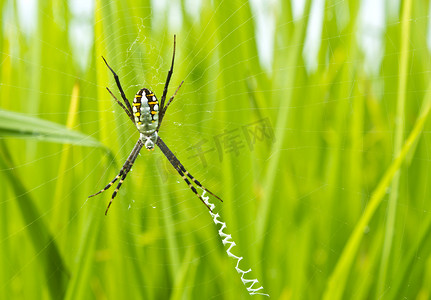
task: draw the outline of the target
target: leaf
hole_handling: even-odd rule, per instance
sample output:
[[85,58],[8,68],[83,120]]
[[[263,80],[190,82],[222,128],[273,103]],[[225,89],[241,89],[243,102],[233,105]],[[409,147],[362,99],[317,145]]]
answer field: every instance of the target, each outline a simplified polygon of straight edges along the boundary
[[71,144],[89,147],[95,147],[106,148],[104,145],[92,137],[79,132],[68,129],[66,126],[21,113],[4,110],[0,109],[0,137],[12,137],[28,139],[34,139],[65,144]]

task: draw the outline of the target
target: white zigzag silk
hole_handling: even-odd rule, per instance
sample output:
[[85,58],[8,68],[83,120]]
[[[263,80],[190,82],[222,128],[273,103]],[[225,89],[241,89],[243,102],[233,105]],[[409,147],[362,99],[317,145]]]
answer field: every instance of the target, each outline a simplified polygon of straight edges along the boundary
[[223,232],[226,227],[226,223],[220,220],[220,215],[212,212],[216,206],[214,204],[209,202],[209,197],[205,195],[206,191],[204,189],[201,196],[206,204],[212,209],[209,212],[213,219],[214,225],[222,224],[218,231],[219,235],[222,239],[223,246],[227,244],[230,245],[226,251],[229,257],[231,257],[237,260],[237,263],[235,268],[238,273],[241,274],[241,279],[249,294],[252,295],[258,295],[269,296],[269,294],[263,293],[258,291],[264,290],[262,286],[254,288],[255,285],[259,285],[259,281],[256,279],[247,279],[243,277],[248,273],[251,272],[251,268],[246,271],[242,270],[239,266],[239,264],[243,257],[239,257],[233,254],[231,250],[236,244],[232,239],[231,235]]

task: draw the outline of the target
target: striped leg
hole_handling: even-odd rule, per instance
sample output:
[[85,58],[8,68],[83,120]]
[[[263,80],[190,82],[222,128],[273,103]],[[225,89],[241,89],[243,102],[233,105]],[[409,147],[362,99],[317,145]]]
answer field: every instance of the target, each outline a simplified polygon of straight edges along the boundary
[[113,193],[110,201],[105,211],[105,215],[107,215],[109,209],[113,201],[113,200],[117,194],[128,173],[131,167],[131,165],[129,169],[129,170],[125,171],[125,172],[122,176],[116,188]]
[[187,177],[189,177],[195,184],[209,193],[214,196],[221,201],[222,201],[220,198],[201,185],[200,182],[195,179],[184,167],[180,162],[178,159],[170,150],[159,136],[156,143],[166,157],[189,187],[198,197],[208,208],[210,211],[211,209],[210,208],[205,202],[196,189],[191,183]]
[[187,178],[185,174],[182,171],[179,166],[175,167],[175,168],[178,172],[182,178],[193,192],[194,192],[204,205],[211,211],[212,211],[211,209],[205,202],[201,196],[197,191],[196,189]]
[[198,186],[209,193],[210,194],[215,197],[222,202],[223,202],[223,200],[206,188],[197,180],[186,170],[182,164],[180,164],[180,167],[183,173],[186,175]]
[[89,196],[87,197],[89,198],[93,197],[101,193],[102,193],[111,187],[123,174],[124,170],[124,165],[122,169],[121,169],[119,174],[107,185],[101,190],[96,193]]
[[120,179],[118,184],[112,195],[111,199],[105,212],[105,216],[106,215],[111,205],[113,200],[117,194],[128,173],[131,169],[139,153],[143,146],[143,142],[139,139],[123,166],[119,173],[105,188],[94,194],[89,196],[88,198],[95,196],[105,191],[109,188],[119,179]]

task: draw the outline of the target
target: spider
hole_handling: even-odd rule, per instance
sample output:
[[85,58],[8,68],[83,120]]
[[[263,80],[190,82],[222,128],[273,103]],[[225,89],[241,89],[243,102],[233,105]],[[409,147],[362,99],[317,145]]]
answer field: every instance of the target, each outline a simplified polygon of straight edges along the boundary
[[164,87],[160,105],[154,93],[150,90],[146,88],[140,89],[135,95],[132,106],[126,97],[121,85],[118,75],[114,71],[109,65],[103,56],[102,57],[106,65],[113,75],[117,86],[125,105],[125,107],[106,86],[106,88],[116,102],[125,112],[136,127],[140,135],[138,140],[117,176],[111,181],[100,191],[88,197],[89,198],[104,192],[114,184],[119,178],[119,182],[113,193],[110,201],[105,211],[106,216],[109,209],[128,173],[131,169],[139,153],[143,146],[148,150],[154,150],[154,145],[157,145],[169,161],[189,187],[206,206],[211,210],[191,183],[188,178],[199,187],[215,197],[221,201],[223,200],[217,196],[206,188],[188,172],[171,150],[167,146],[158,134],[163,119],[168,108],[184,81],[182,81],[175,92],[170,98],[165,106],[165,102],[168,88],[173,71],[176,43],[176,37],[174,34],[173,55],[171,64]]

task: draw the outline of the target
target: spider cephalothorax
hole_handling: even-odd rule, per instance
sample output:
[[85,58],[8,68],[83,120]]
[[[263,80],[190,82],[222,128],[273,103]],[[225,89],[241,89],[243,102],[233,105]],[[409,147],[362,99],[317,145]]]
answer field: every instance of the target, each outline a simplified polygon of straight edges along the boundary
[[98,192],[88,197],[92,197],[103,192],[113,185],[119,179],[120,179],[118,184],[112,195],[111,199],[106,209],[105,213],[106,215],[112,202],[134,163],[142,147],[144,147],[149,150],[154,150],[154,145],[158,146],[166,157],[190,188],[209,209],[210,209],[196,189],[191,183],[189,179],[199,187],[222,201],[220,198],[201,185],[184,167],[159,136],[158,132],[167,109],[181,86],[182,82],[165,106],[165,102],[169,84],[172,75],[175,56],[175,51],[176,39],[174,35],[174,42],[173,55],[170,69],[169,69],[162,96],[159,104],[158,99],[152,91],[146,88],[140,89],[135,96],[132,106],[126,97],[119,80],[118,76],[102,56],[105,63],[113,75],[120,93],[125,105],[117,99],[113,93],[107,88],[108,91],[121,108],[124,110],[139,132],[140,136],[132,151],[117,176],[104,188]]

